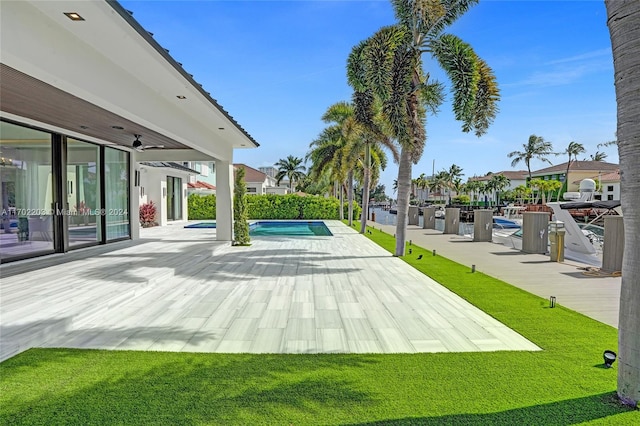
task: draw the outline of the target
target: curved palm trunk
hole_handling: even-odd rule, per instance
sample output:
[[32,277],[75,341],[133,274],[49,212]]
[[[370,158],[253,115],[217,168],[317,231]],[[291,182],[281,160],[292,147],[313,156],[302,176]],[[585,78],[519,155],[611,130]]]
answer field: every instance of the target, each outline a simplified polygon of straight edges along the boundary
[[405,251],[406,231],[408,216],[409,200],[411,181],[412,164],[411,159],[410,149],[402,146],[398,169],[398,187],[397,210],[396,243],[395,256],[404,256]]
[[640,211],[635,204],[640,198],[640,170],[637,166],[640,162],[640,122],[637,118],[640,114],[640,70],[637,65],[637,59],[640,55],[640,36],[637,31],[640,26],[640,2],[636,1],[605,0],[614,61],[615,82],[617,105],[617,131],[621,178],[621,200],[624,217],[625,234],[619,316],[618,369],[618,395],[623,402],[632,406],[637,406],[640,399],[640,240],[637,236],[640,231]]
[[365,143],[364,173],[363,180],[362,210],[361,218],[361,222],[360,233],[364,234],[366,230],[366,225],[368,216],[369,196],[370,191],[371,169],[371,150],[370,143]]
[[353,172],[351,169],[348,174],[348,194],[347,198],[348,202],[348,222],[349,226],[353,226],[353,200],[354,196],[353,183]]

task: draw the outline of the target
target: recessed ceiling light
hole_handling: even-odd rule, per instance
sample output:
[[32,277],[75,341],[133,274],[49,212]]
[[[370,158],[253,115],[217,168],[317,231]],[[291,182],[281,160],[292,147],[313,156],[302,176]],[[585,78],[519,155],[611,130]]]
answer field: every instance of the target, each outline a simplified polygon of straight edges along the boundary
[[186,99],[186,96],[182,95],[177,95],[177,98],[182,100]]
[[83,125],[78,126],[82,129],[87,129],[90,127]]
[[125,128],[121,126],[113,125],[115,126],[110,126],[114,129],[122,130]]
[[64,15],[65,15],[70,19],[73,21],[83,21],[85,20],[82,16],[75,12],[65,12]]
[[226,128],[222,127],[217,128],[220,130],[224,130]]

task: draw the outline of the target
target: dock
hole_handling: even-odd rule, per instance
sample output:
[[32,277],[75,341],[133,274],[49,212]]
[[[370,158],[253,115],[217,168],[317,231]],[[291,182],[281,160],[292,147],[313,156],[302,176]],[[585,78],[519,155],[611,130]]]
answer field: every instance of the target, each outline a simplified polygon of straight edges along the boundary
[[[551,262],[549,255],[527,254],[500,244],[488,242],[474,242],[469,238],[458,235],[444,234],[440,231],[413,226],[407,226],[406,241],[429,250],[436,250],[437,254],[464,265],[475,266],[477,271],[504,281],[523,290],[547,299],[556,296],[556,303],[599,321],[617,328],[618,323],[621,277],[602,274],[592,274],[584,270],[588,265],[568,260],[562,263]],[[392,235],[397,231],[395,225],[385,225],[369,220],[368,225]]]

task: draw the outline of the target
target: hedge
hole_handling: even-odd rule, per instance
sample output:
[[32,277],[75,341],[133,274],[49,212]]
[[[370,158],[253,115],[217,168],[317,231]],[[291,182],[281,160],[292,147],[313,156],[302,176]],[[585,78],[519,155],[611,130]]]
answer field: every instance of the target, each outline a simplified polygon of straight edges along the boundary
[[[283,195],[268,194],[264,195],[247,195],[248,219],[300,220],[315,219],[339,219],[339,201],[335,198],[326,198],[318,196],[301,196],[293,194]],[[216,216],[216,195],[203,195],[191,194],[188,199],[188,220],[214,220]],[[354,201],[354,220],[359,220],[361,209]],[[347,204],[344,208],[344,217],[347,217]]]

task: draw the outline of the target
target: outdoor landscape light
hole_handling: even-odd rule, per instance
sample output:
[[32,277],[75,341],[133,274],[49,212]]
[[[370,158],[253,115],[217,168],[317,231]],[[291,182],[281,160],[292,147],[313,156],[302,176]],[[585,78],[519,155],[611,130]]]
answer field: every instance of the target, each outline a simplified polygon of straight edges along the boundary
[[556,303],[556,297],[554,296],[550,296],[550,300],[549,298],[550,303],[549,307],[552,308],[554,308]]
[[617,357],[616,353],[612,351],[608,350],[605,350],[603,354],[604,362],[604,364],[606,368],[610,368],[615,361]]

